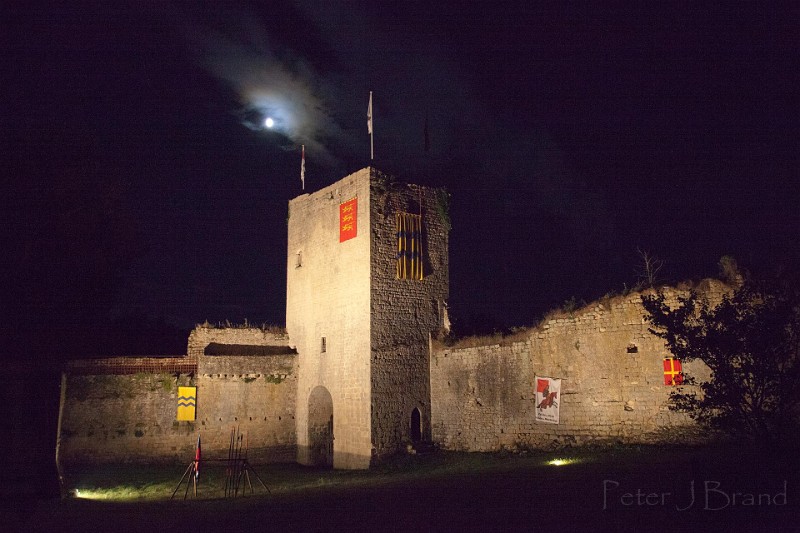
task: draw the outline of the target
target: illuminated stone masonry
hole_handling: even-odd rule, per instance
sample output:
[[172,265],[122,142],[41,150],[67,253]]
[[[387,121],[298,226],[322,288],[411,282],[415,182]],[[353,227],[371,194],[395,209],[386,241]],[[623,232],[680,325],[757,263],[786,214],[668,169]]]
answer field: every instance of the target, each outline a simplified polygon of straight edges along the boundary
[[[688,416],[668,410],[667,403],[672,387],[665,386],[663,362],[668,355],[663,340],[649,333],[639,292],[591,303],[578,311],[544,321],[515,342],[472,347],[434,350],[431,356],[431,393],[433,401],[433,440],[446,449],[472,451],[520,450],[530,448],[546,448],[593,443],[642,443],[695,442],[707,439]],[[561,379],[560,423],[556,425],[536,422],[535,376],[548,376]],[[696,290],[713,302],[731,289],[717,280],[705,280]],[[702,380],[708,376],[708,368],[698,361],[686,365],[686,370]],[[689,291],[666,288],[667,302],[672,308],[678,304],[677,297]]]
[[[448,223],[441,190],[399,183],[369,167],[312,194],[303,195],[290,202],[287,271],[287,331],[298,347],[300,372],[298,385],[297,420],[298,461],[305,464],[326,463],[343,468],[364,468],[416,440],[430,439],[429,338],[445,327],[448,286]],[[412,219],[419,222],[410,233],[398,228],[399,220]],[[325,431],[322,411],[330,419],[331,431]],[[402,280],[398,272],[412,273]],[[329,448],[332,456],[322,453]]]
[[[161,358],[119,358],[75,361],[65,371],[59,449],[60,459],[65,462],[147,462],[155,460],[188,461],[193,457],[197,436],[201,435],[205,457],[222,457],[227,454],[231,429],[237,427],[248,437],[249,457],[253,462],[286,462],[294,459],[296,449],[294,411],[297,378],[296,355],[285,334],[268,332],[258,328],[216,328],[199,326],[190,334],[186,356]],[[178,386],[193,386],[197,388],[195,421],[177,421]]]
[[[560,314],[499,344],[447,348],[437,342],[449,329],[448,197],[443,190],[398,182],[372,168],[365,168],[313,193],[289,201],[287,259],[286,332],[249,327],[197,326],[189,336],[186,356],[166,358],[121,358],[72,362],[64,373],[58,450],[63,461],[189,461],[199,434],[206,457],[223,456],[228,450],[231,428],[246,434],[252,463],[289,461],[340,468],[366,468],[392,454],[431,443],[449,450],[477,451],[518,450],[600,443],[690,442],[705,439],[691,419],[666,408],[678,362],[669,361],[662,340],[649,333],[638,292],[601,300],[574,312]],[[178,386],[195,395],[179,401],[196,403],[195,420],[177,420]],[[707,280],[695,288],[713,303],[731,288],[715,280]],[[668,304],[674,306],[688,288],[666,289]],[[702,378],[708,370],[697,362],[684,369]]]

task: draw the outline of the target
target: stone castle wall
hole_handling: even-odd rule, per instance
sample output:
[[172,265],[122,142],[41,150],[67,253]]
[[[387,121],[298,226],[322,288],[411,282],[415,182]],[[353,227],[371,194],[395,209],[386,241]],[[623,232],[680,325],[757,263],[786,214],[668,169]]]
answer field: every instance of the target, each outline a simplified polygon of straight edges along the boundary
[[[411,430],[412,410],[419,409],[422,437],[430,441],[430,395],[429,355],[430,333],[436,334],[445,327],[449,285],[448,272],[448,237],[449,225],[442,190],[418,186],[384,182],[378,174],[373,183],[371,265],[371,379],[372,401],[372,439],[377,459],[396,452],[412,440]],[[398,245],[395,214],[403,213],[422,214],[422,230],[423,280],[397,279],[396,269]]]
[[[190,461],[193,457],[197,436],[201,436],[204,454],[208,458],[227,456],[231,430],[236,427],[247,436],[248,456],[252,463],[293,461],[295,453],[294,415],[297,377],[296,356],[285,335],[269,333],[257,328],[208,328],[198,327],[190,335],[187,358],[116,358],[104,360],[74,362],[67,371],[61,427],[60,457],[63,462],[107,462]],[[196,421],[176,421],[178,386],[197,386]],[[218,351],[226,355],[204,355],[213,343]],[[192,372],[184,374],[187,366],[193,366]]]
[[[447,450],[494,451],[502,449],[548,448],[566,445],[605,442],[643,443],[696,441],[704,438],[692,420],[683,414],[670,411],[666,404],[672,387],[664,385],[663,358],[668,355],[662,340],[649,333],[639,293],[593,303],[571,315],[551,319],[531,330],[526,338],[517,342],[456,349],[438,349],[431,354],[431,391],[434,441]],[[562,379],[560,401],[560,424],[535,422],[535,375]],[[700,288],[711,302],[718,301],[729,289],[720,282],[706,280]],[[708,370],[700,361],[685,365],[684,370],[702,379],[707,378]],[[668,289],[667,304],[675,306],[681,291]]]
[[194,329],[190,335],[187,350],[189,357],[197,357],[197,371],[198,403],[196,427],[202,435],[204,453],[219,457],[227,456],[231,430],[236,427],[247,439],[249,461],[255,462],[289,462],[295,459],[296,442],[295,433],[295,407],[298,375],[296,351],[285,333],[276,333],[256,328],[211,328],[202,326]]
[[65,382],[66,386],[61,427],[60,457],[63,462],[145,462],[154,460],[175,461],[191,460],[196,439],[194,423],[178,422],[176,418],[178,385],[194,385],[194,380],[190,375],[181,374],[177,376],[169,373],[138,373],[125,375],[98,375],[68,374]]

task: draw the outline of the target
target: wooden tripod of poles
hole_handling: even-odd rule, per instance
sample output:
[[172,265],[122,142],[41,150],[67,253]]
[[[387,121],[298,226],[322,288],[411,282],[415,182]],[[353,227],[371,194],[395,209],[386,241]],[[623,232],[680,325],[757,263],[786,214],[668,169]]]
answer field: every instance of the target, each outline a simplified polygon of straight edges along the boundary
[[186,488],[184,496],[184,500],[187,498],[190,485],[193,485],[193,491],[194,497],[197,497],[198,475],[198,461],[195,460],[190,463],[172,494],[171,498],[172,500],[188,474],[188,476]]
[[199,476],[199,470],[201,458],[201,444],[200,435],[198,434],[194,460],[188,466],[172,495],[171,500],[177,492],[187,475],[189,476],[184,497],[184,501],[188,494],[190,484],[192,484],[194,488],[193,492],[195,497],[197,497],[197,491]]
[[249,487],[251,495],[254,491],[250,476],[251,472],[266,490],[270,494],[270,490],[257,473],[250,465],[247,458],[248,450],[248,441],[245,435],[241,434],[238,427],[231,430],[229,450],[227,462],[225,488],[225,497],[237,497],[241,488],[242,495],[246,494],[246,489]]
[[[245,496],[248,486],[251,494],[254,493],[253,485],[251,479],[251,473],[270,494],[270,490],[257,473],[250,465],[248,461],[248,440],[237,427],[231,430],[229,450],[227,459],[202,459],[203,464],[223,462],[226,464],[225,497],[236,497],[240,493]],[[172,494],[172,500],[186,478],[187,482],[184,499],[188,498],[189,486],[192,485],[194,497],[197,497],[199,481],[199,471],[201,459],[201,448],[200,437],[198,436],[197,446],[194,460],[190,463]]]

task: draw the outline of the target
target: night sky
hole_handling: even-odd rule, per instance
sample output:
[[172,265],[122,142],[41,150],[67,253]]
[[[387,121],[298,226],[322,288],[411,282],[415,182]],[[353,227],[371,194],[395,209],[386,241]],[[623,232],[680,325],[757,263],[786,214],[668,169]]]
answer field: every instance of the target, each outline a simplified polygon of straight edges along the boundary
[[[758,3],[719,5],[688,3],[385,2],[381,1],[316,2],[275,0],[269,2],[147,3],[6,3],[3,8],[0,82],[2,138],[5,323],[16,339],[6,345],[6,354],[26,346],[70,356],[113,351],[120,324],[140,324],[141,331],[219,321],[284,324],[287,201],[300,193],[300,144],[306,144],[306,191],[311,192],[370,164],[366,118],[369,90],[374,92],[375,166],[403,180],[446,187],[451,194],[451,313],[458,334],[533,323],[545,312],[572,298],[588,301],[636,285],[640,249],[665,261],[659,277],[666,282],[716,275],[719,257],[732,254],[746,268],[767,269],[800,259],[800,177],[798,173],[798,4]],[[123,352],[180,353],[173,345],[131,344]],[[272,131],[260,126],[268,114],[277,120]]]

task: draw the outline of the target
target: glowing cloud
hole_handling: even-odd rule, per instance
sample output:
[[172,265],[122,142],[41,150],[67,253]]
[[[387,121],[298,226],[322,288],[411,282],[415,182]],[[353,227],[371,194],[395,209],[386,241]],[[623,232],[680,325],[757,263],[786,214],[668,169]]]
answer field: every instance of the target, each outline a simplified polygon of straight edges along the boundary
[[[225,33],[195,25],[191,34],[195,49],[201,51],[198,61],[204,69],[231,87],[239,97],[240,108],[234,111],[244,126],[255,131],[267,128],[282,134],[291,142],[283,148],[294,150],[301,144],[306,145],[307,152],[313,153],[316,161],[323,164],[334,164],[336,160],[326,144],[332,139],[341,138],[342,130],[333,118],[323,94],[320,77],[303,57],[291,56],[282,49],[280,60],[272,48],[268,34],[255,17],[240,13],[228,20]],[[271,125],[266,122],[271,118]]]

